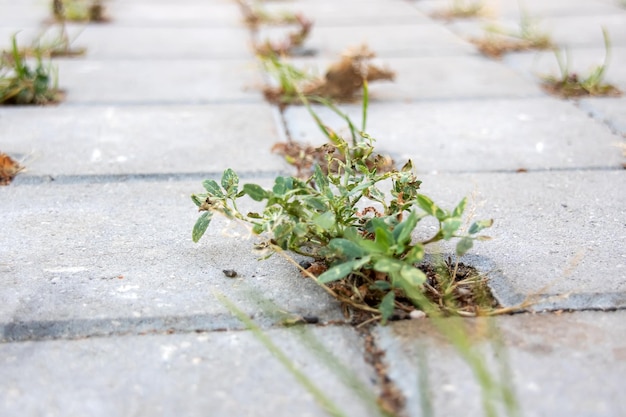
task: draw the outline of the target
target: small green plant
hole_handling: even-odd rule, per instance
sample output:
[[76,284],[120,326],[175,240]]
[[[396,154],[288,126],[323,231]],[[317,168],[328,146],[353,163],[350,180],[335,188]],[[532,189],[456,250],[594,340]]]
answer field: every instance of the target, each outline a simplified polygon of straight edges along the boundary
[[484,4],[482,0],[451,0],[449,5],[446,9],[433,13],[432,16],[436,18],[445,19],[466,18],[470,18],[478,16],[484,11]]
[[489,26],[485,29],[487,33],[483,39],[471,39],[471,42],[475,44],[483,54],[493,58],[498,58],[508,52],[512,52],[528,50],[542,50],[552,48],[552,42],[548,34],[540,30],[536,21],[522,8],[520,17],[519,30],[515,31],[506,30],[497,26]]
[[604,77],[610,61],[611,46],[609,34],[605,28],[602,28],[605,50],[605,58],[603,64],[598,66],[586,77],[581,77],[577,74],[570,71],[570,57],[567,51],[565,52],[566,58],[563,58],[563,52],[558,49],[554,49],[554,53],[560,69],[560,77],[546,76],[543,77],[543,87],[548,93],[566,98],[585,96],[618,96],[622,94],[619,89],[612,85],[604,82]]
[[363,89],[365,82],[382,81],[393,81],[395,76],[394,72],[388,69],[379,67],[369,62],[376,56],[365,44],[355,48],[349,48],[343,53],[340,59],[328,68],[323,78],[314,77],[298,69],[281,59],[276,55],[262,57],[262,62],[267,73],[277,81],[278,86],[269,86],[264,89],[264,95],[268,101],[281,105],[302,103],[301,96],[318,101],[322,99],[338,101],[353,101]]
[[[463,199],[451,212],[441,208],[425,195],[419,193],[420,181],[414,176],[410,160],[400,169],[382,173],[368,162],[374,152],[373,139],[365,131],[365,116],[360,129],[343,113],[353,140],[347,141],[325,125],[309,105],[305,96],[300,97],[329,142],[327,146],[327,165],[337,168],[324,172],[318,163],[310,177],[305,180],[294,177],[278,176],[272,189],[265,189],[256,184],[239,185],[239,178],[233,170],[227,168],[219,182],[209,179],[202,182],[206,192],[192,195],[192,200],[202,213],[193,228],[193,240],[197,242],[206,231],[214,214],[220,214],[247,224],[256,235],[268,235],[267,247],[273,251],[289,251],[312,258],[321,273],[315,281],[347,305],[357,310],[369,312],[386,322],[398,308],[408,310],[429,303],[424,285],[429,278],[417,265],[424,260],[427,245],[457,239],[456,256],[462,256],[471,248],[475,240],[487,239],[480,232],[492,225],[492,220],[475,221],[465,233],[461,231],[467,200]],[[421,241],[413,241],[413,233],[423,219],[433,218],[438,226],[433,236]],[[237,201],[245,196],[266,205],[261,212],[243,213],[238,208]],[[379,187],[384,184],[391,188],[388,195]],[[367,112],[368,98],[364,98],[363,115]]]
[[262,7],[257,4],[253,3],[252,4],[245,0],[237,0],[245,21],[247,25],[254,29],[262,24],[271,25],[277,25],[294,24],[298,23],[298,19],[297,14],[291,12],[285,11],[277,13],[269,13]]
[[58,101],[60,94],[57,88],[57,78],[53,71],[51,65],[45,66],[40,55],[35,58],[36,62],[35,70],[28,66],[25,58],[18,48],[16,38],[14,35],[12,38],[12,49],[10,53],[3,53],[0,59],[0,104],[48,104]]
[[281,41],[275,42],[268,39],[254,45],[255,52],[258,56],[263,57],[279,55],[280,56],[291,55],[296,49],[301,47],[310,34],[313,24],[313,22],[300,14],[298,14],[294,16],[295,20],[296,29],[288,33],[286,37]]
[[104,22],[109,21],[105,13],[104,6],[101,0],[53,0],[52,5],[52,11],[54,18],[58,21],[94,22]]
[[75,48],[71,46],[75,39],[70,39],[67,30],[65,22],[62,21],[57,24],[45,28],[33,42],[32,47],[23,49],[22,52],[24,56],[67,57],[74,57],[84,55],[87,48]]

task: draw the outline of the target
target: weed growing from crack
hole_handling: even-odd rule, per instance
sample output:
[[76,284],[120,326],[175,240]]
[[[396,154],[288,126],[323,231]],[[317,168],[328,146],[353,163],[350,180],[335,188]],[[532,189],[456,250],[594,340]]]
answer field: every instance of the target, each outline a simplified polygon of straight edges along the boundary
[[52,58],[57,57],[75,57],[84,55],[87,48],[75,48],[71,46],[75,39],[70,39],[67,30],[65,22],[61,21],[58,25],[52,25],[44,29],[37,37],[30,48],[24,48],[20,50],[21,54],[28,57],[35,57],[39,56]]
[[52,12],[55,20],[60,21],[91,22],[95,22],[99,23],[108,21],[102,0],[53,0],[52,5]]
[[609,34],[605,28],[602,28],[605,50],[605,58],[603,64],[596,67],[592,71],[588,76],[582,77],[577,74],[570,71],[570,58],[568,52],[565,52],[566,58],[564,59],[562,50],[554,49],[554,54],[558,63],[561,74],[560,77],[544,76],[542,86],[546,92],[564,98],[569,98],[585,96],[621,96],[621,91],[614,86],[604,82],[604,77],[610,61],[611,46]]
[[57,78],[51,65],[45,66],[40,55],[35,58],[36,64],[34,70],[29,66],[24,56],[20,51],[17,45],[16,37],[12,36],[12,50],[8,53],[3,53],[0,57],[0,104],[15,104],[19,105],[32,104],[50,104],[58,101],[60,97],[60,93],[57,87]]
[[313,24],[313,22],[300,14],[296,14],[294,23],[296,26],[295,30],[288,33],[284,39],[280,41],[272,41],[268,39],[254,45],[254,50],[257,55],[261,57],[277,56],[287,56],[292,54],[295,49],[302,47],[302,46],[310,34]]
[[250,27],[254,29],[263,24],[268,25],[273,25],[298,24],[298,18],[297,14],[287,11],[276,13],[269,13],[264,8],[257,4],[253,3],[252,4],[245,0],[237,0],[246,24]]
[[[329,139],[326,149],[327,166],[336,166],[336,170],[323,171],[319,164],[314,165],[313,174],[305,180],[294,177],[277,177],[271,191],[254,184],[239,185],[239,178],[231,168],[225,171],[219,184],[212,179],[202,182],[206,192],[192,195],[192,200],[202,213],[193,228],[193,240],[197,242],[206,231],[214,214],[220,214],[248,225],[255,234],[268,234],[267,247],[274,252],[290,251],[313,259],[319,276],[308,275],[335,297],[355,310],[365,312],[385,322],[393,316],[397,309],[409,311],[431,303],[424,285],[428,280],[427,274],[416,266],[424,260],[427,245],[457,239],[456,255],[460,257],[470,250],[474,241],[488,239],[478,233],[492,225],[492,220],[475,221],[465,233],[461,229],[467,200],[463,199],[451,212],[440,207],[428,197],[419,193],[420,182],[413,173],[411,160],[400,169],[382,173],[367,163],[374,152],[373,139],[365,131],[365,120],[359,131],[346,115],[341,115],[350,127],[352,141],[347,141],[323,123],[303,94],[301,99],[322,131]],[[415,242],[411,236],[421,221],[427,218],[435,219],[438,225],[437,232],[427,239]],[[237,206],[237,201],[244,196],[266,204],[262,212],[242,213]],[[378,187],[383,184],[392,187],[388,196]],[[363,111],[366,115],[368,99],[364,99]]]
[[484,4],[482,0],[451,0],[447,8],[432,13],[432,17],[447,20],[459,18],[470,18],[480,16],[484,9]]
[[486,34],[484,38],[478,39],[470,39],[484,55],[494,58],[500,58],[504,53],[531,50],[542,50],[551,48],[553,45],[549,35],[539,29],[536,21],[530,17],[527,12],[521,9],[521,14],[519,26],[519,31],[511,31],[495,26],[490,26],[486,28]]
[[393,81],[395,73],[388,69],[379,67],[370,62],[376,55],[364,45],[357,48],[350,48],[343,53],[340,59],[329,67],[326,72],[324,78],[315,78],[289,64],[275,55],[264,57],[263,62],[266,72],[277,81],[278,86],[269,86],[264,89],[264,94],[267,100],[278,105],[297,104],[302,103],[301,96],[311,100],[317,100],[322,99],[338,101],[353,101],[363,89],[364,82],[385,81]]

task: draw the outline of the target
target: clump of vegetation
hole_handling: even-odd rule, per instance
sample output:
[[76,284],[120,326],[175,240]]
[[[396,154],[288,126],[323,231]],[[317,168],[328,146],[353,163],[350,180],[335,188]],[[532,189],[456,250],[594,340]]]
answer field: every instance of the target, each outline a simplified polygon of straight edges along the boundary
[[86,48],[74,48],[72,45],[74,39],[70,39],[66,27],[65,22],[61,22],[57,25],[53,25],[46,28],[35,40],[30,48],[23,48],[20,50],[22,55],[28,57],[34,57],[39,56],[52,58],[55,57],[73,57],[85,55]]
[[251,4],[245,0],[237,0],[244,18],[244,20],[248,26],[255,29],[262,24],[273,25],[296,24],[298,23],[298,16],[291,12],[286,11],[274,14],[268,12],[261,7],[255,4]]
[[293,51],[302,46],[309,35],[313,26],[313,22],[300,14],[296,14],[294,24],[296,25],[296,29],[288,33],[284,39],[279,41],[272,41],[268,39],[262,42],[255,44],[254,47],[256,54],[262,57],[291,55]]
[[569,98],[585,96],[621,96],[621,91],[613,85],[604,82],[604,77],[608,67],[610,59],[611,46],[608,32],[603,28],[603,33],[605,49],[605,58],[603,64],[596,67],[592,71],[588,76],[582,77],[575,73],[570,72],[570,60],[568,52],[564,60],[562,50],[555,49],[554,53],[558,63],[561,74],[560,77],[544,76],[542,85],[545,91],[551,94],[564,98]]
[[364,81],[369,82],[384,80],[393,81],[395,73],[389,69],[378,67],[370,62],[376,55],[364,45],[357,48],[346,50],[340,60],[329,67],[323,79],[314,78],[286,63],[275,56],[268,57],[263,61],[267,72],[277,80],[278,86],[266,87],[263,92],[268,101],[283,105],[301,103],[301,96],[309,98],[320,97],[337,101],[353,101],[363,88]]
[[542,50],[551,48],[553,45],[549,35],[539,29],[537,24],[526,12],[522,11],[520,20],[519,31],[509,31],[496,26],[487,27],[485,37],[481,39],[471,39],[471,42],[475,44],[484,55],[494,58],[500,58],[504,53],[531,50]]
[[52,11],[54,18],[58,21],[94,22],[105,22],[109,20],[106,15],[104,6],[102,0],[53,0],[52,5]]
[[57,78],[52,69],[51,65],[45,66],[40,55],[35,57],[36,64],[34,70],[27,64],[26,59],[22,53],[18,48],[15,35],[12,39],[12,49],[10,53],[3,53],[0,57],[0,104],[15,104],[19,105],[32,104],[47,104],[57,102],[60,97],[60,93],[57,87]]
[[442,19],[469,18],[480,16],[484,9],[484,4],[482,0],[451,0],[451,1],[448,7],[444,9],[433,13],[431,17]]
[[[300,97],[329,142],[326,148],[326,166],[333,166],[337,169],[324,171],[318,163],[314,165],[312,175],[305,180],[290,176],[278,176],[271,190],[255,184],[239,185],[239,178],[230,168],[225,171],[220,182],[206,179],[203,183],[206,192],[192,195],[192,200],[202,213],[193,228],[193,240],[197,242],[205,233],[215,213],[248,224],[254,234],[267,236],[264,246],[271,252],[289,251],[311,258],[311,265],[304,272],[344,304],[365,316],[356,316],[360,322],[374,319],[389,320],[401,313],[409,314],[417,308],[429,308],[434,303],[443,311],[451,313],[478,314],[483,312],[483,307],[473,307],[473,312],[455,303],[469,282],[482,282],[471,274],[443,279],[437,278],[445,274],[446,268],[433,269],[429,278],[428,270],[418,266],[425,260],[426,246],[457,238],[456,256],[463,256],[473,245],[474,241],[488,239],[478,233],[492,225],[492,220],[476,221],[466,231],[462,231],[463,215],[468,201],[464,198],[451,212],[440,207],[419,191],[421,182],[414,175],[410,160],[400,169],[381,172],[369,163],[374,152],[373,139],[365,131],[365,116],[360,130],[343,114],[353,139],[348,141],[324,124],[310,106],[305,96]],[[413,234],[424,219],[432,219],[438,226],[436,232],[426,239],[415,242]],[[237,201],[245,196],[266,204],[262,211],[245,213],[238,210]],[[458,261],[449,262],[453,272],[461,268]],[[367,112],[368,98],[364,98],[363,115]],[[387,195],[380,187],[384,184],[391,188]],[[449,303],[442,300],[449,296]]]
[[18,173],[24,169],[24,167],[8,155],[0,151],[0,186],[5,186],[9,184],[14,178]]

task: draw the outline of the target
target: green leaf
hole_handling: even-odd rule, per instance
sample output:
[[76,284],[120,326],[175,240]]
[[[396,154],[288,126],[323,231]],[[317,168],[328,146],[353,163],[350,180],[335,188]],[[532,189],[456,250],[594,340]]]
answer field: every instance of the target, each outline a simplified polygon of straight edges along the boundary
[[303,203],[311,208],[316,211],[326,211],[329,209],[328,207],[322,199],[317,197],[311,196],[304,196],[300,199]]
[[396,227],[393,231],[393,235],[396,242],[400,245],[405,245],[409,243],[411,239],[411,234],[415,228],[419,220],[418,214],[413,210],[406,219],[396,226]]
[[420,207],[429,214],[436,217],[438,220],[443,221],[447,216],[445,212],[441,209],[428,197],[419,193],[417,196],[417,202]]
[[224,171],[221,181],[222,186],[229,196],[238,192],[238,187],[239,179],[235,172],[229,168]]
[[420,270],[410,265],[404,264],[401,269],[400,274],[401,278],[409,285],[413,287],[418,287],[424,283],[427,278],[425,274]]
[[467,198],[463,198],[461,201],[453,211],[452,213],[452,217],[462,217],[462,215],[466,207],[467,202]]
[[442,223],[441,229],[443,234],[443,239],[448,240],[453,237],[458,230],[462,223],[461,218],[446,218]]
[[335,238],[330,241],[328,246],[334,253],[348,259],[363,258],[367,253],[365,250],[353,242],[346,239],[340,238]]
[[206,180],[202,183],[204,187],[210,195],[215,197],[224,198],[224,195],[220,187],[217,183],[216,181],[212,180],[208,179],[210,180]]
[[389,229],[381,227],[377,227],[375,230],[375,243],[386,252],[395,244],[392,233]]
[[424,258],[425,253],[426,255],[426,251],[424,248],[424,244],[419,243],[414,246],[409,251],[403,259],[405,263],[406,262],[410,264],[415,264],[422,261]]
[[390,274],[392,273],[396,273],[401,270],[404,265],[402,261],[387,257],[384,257],[377,260],[374,265],[374,269],[377,271],[386,273]]
[[317,281],[324,284],[335,281],[343,278],[350,274],[353,270],[357,270],[368,262],[369,262],[369,256],[359,260],[355,260],[342,263],[332,267],[318,277]]
[[273,189],[274,194],[280,196],[284,196],[287,192],[293,188],[293,182],[292,178],[279,176],[275,179],[275,183]]
[[317,187],[318,190],[323,194],[325,194],[329,187],[329,182],[327,177],[322,171],[319,165],[320,164],[315,164],[314,169],[313,178]]
[[192,238],[194,242],[198,242],[203,235],[207,229],[210,223],[213,213],[208,211],[207,212],[203,212],[197,220],[194,226],[192,234]]
[[370,289],[380,290],[384,291],[389,290],[392,288],[390,283],[387,281],[377,280],[379,281],[375,281],[371,286],[370,284]]
[[466,253],[471,249],[473,245],[473,241],[472,239],[468,237],[463,237],[457,244],[456,248],[456,252],[458,256],[462,256]]
[[381,313],[382,319],[381,324],[386,325],[387,321],[392,315],[394,310],[395,304],[395,294],[393,291],[389,291],[383,298],[378,308]]
[[269,197],[269,193],[260,186],[256,184],[244,184],[243,189],[244,193],[251,197],[254,201],[261,201]]
[[475,222],[471,225],[468,231],[469,234],[475,234],[486,228],[488,228],[492,226],[494,221],[493,222],[493,219],[485,220]]
[[198,195],[194,194],[190,196],[194,204],[199,208],[206,199],[206,195],[202,196],[203,195]]
[[313,223],[325,231],[330,231],[335,225],[335,213],[331,211],[327,211],[313,218]]

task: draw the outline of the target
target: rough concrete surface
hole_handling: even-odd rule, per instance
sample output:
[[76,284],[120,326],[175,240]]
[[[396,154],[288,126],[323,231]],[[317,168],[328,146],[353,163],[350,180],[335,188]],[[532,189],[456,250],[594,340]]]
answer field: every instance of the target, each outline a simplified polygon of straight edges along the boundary
[[[395,412],[398,417],[484,415],[480,388],[467,363],[445,339],[451,321],[424,319],[353,328],[340,303],[297,270],[302,257],[277,255],[265,260],[253,245],[260,240],[243,226],[217,217],[199,244],[191,241],[191,232],[198,214],[189,194],[203,192],[203,179],[219,179],[224,169],[235,168],[242,180],[271,188],[274,177],[294,172],[284,159],[270,150],[274,143],[290,139],[321,145],[324,139],[303,107],[279,108],[264,101],[261,88],[268,79],[250,46],[254,40],[284,36],[294,26],[262,27],[255,34],[245,23],[235,0],[107,0],[109,23],[67,25],[75,46],[88,48],[83,57],[53,59],[65,97],[57,106],[0,108],[0,148],[26,167],[10,185],[0,187],[0,413],[1,417],[88,416],[371,416],[384,415],[375,403],[391,404],[397,393],[404,397]],[[478,242],[463,261],[483,272],[502,307],[514,309],[525,302],[529,312],[487,320],[465,320],[471,347],[490,368],[489,377],[500,378],[499,364],[511,369],[499,385],[513,387],[520,411],[516,415],[497,404],[495,416],[620,417],[626,413],[622,386],[625,379],[626,237],[625,104],[625,98],[586,98],[568,101],[549,96],[541,89],[538,74],[558,72],[552,52],[508,54],[499,61],[483,57],[468,40],[491,22],[516,29],[521,11],[517,0],[485,0],[489,15],[463,20],[437,20],[429,14],[452,3],[447,0],[298,0],[255,2],[262,10],[300,12],[315,21],[311,35],[292,62],[322,74],[345,48],[366,42],[379,57],[374,61],[397,72],[394,82],[371,83],[367,128],[380,152],[390,154],[399,166],[411,157],[425,194],[446,209],[469,197],[469,219],[494,218],[490,241]],[[606,78],[625,91],[624,66],[626,9],[616,0],[525,0],[526,11],[551,32],[558,46],[571,48],[572,70],[582,74],[604,59],[601,24],[612,34],[612,56]],[[6,49],[17,30],[19,45],[28,46],[49,24],[50,0],[0,0],[0,49]],[[345,124],[328,110],[315,107],[325,124],[344,134]],[[494,322],[507,350],[495,352],[485,333]],[[362,110],[358,99],[337,105],[359,123]],[[225,303],[225,296],[263,331],[252,331]],[[414,238],[429,238],[438,225],[424,221]],[[332,413],[314,393],[317,388],[342,411]],[[429,257],[452,253],[452,246],[429,247]],[[259,204],[247,199],[239,204],[243,212],[259,210]],[[265,337],[272,341],[293,363],[287,366]],[[424,412],[420,399],[430,399],[434,412]]]

